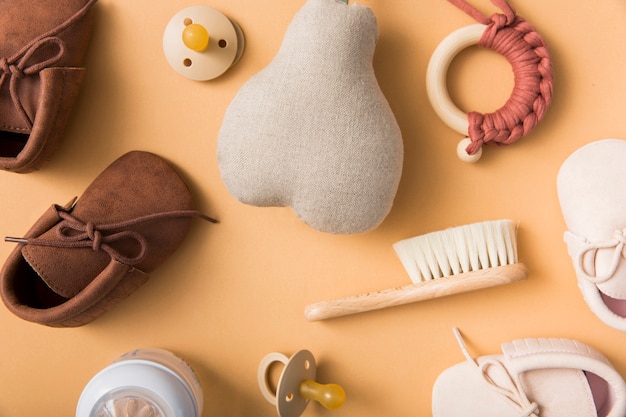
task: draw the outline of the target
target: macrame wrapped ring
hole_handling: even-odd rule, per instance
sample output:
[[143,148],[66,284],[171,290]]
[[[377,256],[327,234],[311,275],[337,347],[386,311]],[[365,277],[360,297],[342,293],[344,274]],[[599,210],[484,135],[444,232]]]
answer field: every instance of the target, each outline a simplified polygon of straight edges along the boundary
[[[468,137],[460,141],[457,151],[459,158],[467,162],[475,162],[480,158],[483,144],[508,145],[528,134],[544,116],[552,100],[553,78],[551,59],[544,40],[528,22],[516,15],[515,10],[504,0],[492,0],[504,13],[486,17],[464,0],[448,0],[472,17],[479,23],[462,28],[450,34],[441,42],[432,55],[427,71],[427,93],[434,110],[438,115],[450,128]],[[464,49],[473,45],[488,48],[504,56],[512,67],[514,78],[514,86],[511,95],[505,104],[495,112],[483,114],[473,111],[466,114],[455,105],[447,91],[446,78],[449,67],[455,56]]]

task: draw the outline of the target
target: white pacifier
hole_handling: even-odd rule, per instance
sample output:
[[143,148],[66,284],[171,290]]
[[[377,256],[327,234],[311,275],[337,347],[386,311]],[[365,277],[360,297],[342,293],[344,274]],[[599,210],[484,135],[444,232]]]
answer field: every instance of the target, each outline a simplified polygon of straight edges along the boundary
[[[304,411],[310,400],[315,400],[328,409],[336,409],[342,406],[345,401],[345,393],[342,387],[336,384],[320,384],[315,381],[316,375],[316,362],[311,352],[307,350],[300,350],[290,358],[280,353],[271,353],[265,356],[258,367],[258,381],[261,392],[267,401],[276,406],[279,417],[298,417]],[[284,367],[280,375],[275,393],[271,388],[269,380],[270,367],[276,363],[282,363]]]
[[211,80],[221,75],[238,61],[244,50],[244,36],[240,27],[221,13],[214,9],[206,6],[193,6],[184,9],[177,13],[170,21],[165,29],[163,37],[163,48],[167,61],[174,70],[181,75],[192,80],[201,81]]

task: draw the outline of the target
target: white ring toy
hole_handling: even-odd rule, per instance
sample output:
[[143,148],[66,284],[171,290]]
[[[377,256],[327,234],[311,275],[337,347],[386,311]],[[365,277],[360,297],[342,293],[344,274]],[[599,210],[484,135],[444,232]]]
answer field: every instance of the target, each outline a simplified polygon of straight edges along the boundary
[[426,83],[428,97],[434,110],[444,123],[457,132],[466,136],[457,147],[457,155],[462,161],[473,163],[480,159],[482,153],[482,149],[472,156],[464,150],[471,141],[467,136],[469,125],[467,115],[454,104],[448,92],[446,79],[449,67],[454,58],[463,50],[478,43],[482,36],[487,26],[483,24],[474,24],[459,29],[447,36],[438,46],[431,57],[427,70]]

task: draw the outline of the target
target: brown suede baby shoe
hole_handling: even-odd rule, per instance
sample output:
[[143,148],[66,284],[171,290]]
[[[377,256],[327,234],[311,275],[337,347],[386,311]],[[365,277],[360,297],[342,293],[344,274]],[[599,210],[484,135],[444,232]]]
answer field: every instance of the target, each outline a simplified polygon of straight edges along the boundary
[[193,216],[216,222],[194,210],[191,193],[183,181],[170,165],[158,156],[147,152],[133,151],[119,158],[97,177],[85,191],[81,198],[63,207],[55,205],[48,209],[23,238],[6,238],[19,244],[9,256],[0,273],[0,295],[9,310],[22,319],[54,327],[73,327],[83,325],[93,320],[148,281],[148,274],[173,253],[187,234]]
[[85,74],[85,69],[81,67],[93,24],[91,9],[96,0],[0,0],[0,169],[23,173],[37,169],[48,160],[58,145],[69,118]]

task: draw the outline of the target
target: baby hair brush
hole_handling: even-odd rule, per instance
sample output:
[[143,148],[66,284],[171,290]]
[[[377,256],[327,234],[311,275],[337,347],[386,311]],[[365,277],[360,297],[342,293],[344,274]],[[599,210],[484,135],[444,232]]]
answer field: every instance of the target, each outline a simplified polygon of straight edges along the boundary
[[512,220],[505,219],[471,224],[452,228],[415,237],[397,242],[392,245],[413,283],[411,284],[380,291],[315,303],[307,306],[305,310],[305,317],[310,321],[321,320],[406,304],[523,280],[527,277],[527,268],[517,260],[516,228]]

